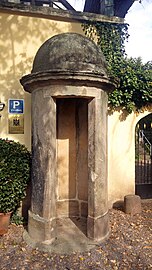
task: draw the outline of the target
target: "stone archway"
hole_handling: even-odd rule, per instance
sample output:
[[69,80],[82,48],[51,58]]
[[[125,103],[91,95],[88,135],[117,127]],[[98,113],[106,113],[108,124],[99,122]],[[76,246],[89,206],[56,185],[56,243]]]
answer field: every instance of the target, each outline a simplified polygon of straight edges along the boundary
[[135,192],[136,194],[141,196],[142,199],[152,198],[152,113],[151,113],[139,120],[136,126],[135,131]]
[[[32,192],[31,210],[29,212],[28,231],[26,239],[29,243],[33,243],[34,247],[38,247],[44,250],[47,248],[56,250],[57,245],[64,251],[67,249],[75,251],[80,248],[88,248],[89,241],[99,242],[107,238],[109,234],[108,215],[107,170],[107,93],[112,90],[114,86],[107,77],[105,60],[101,51],[92,41],[83,36],[72,33],[67,33],[52,37],[43,44],[38,51],[34,60],[32,73],[22,78],[21,82],[25,90],[32,94]],[[85,228],[81,227],[85,224]]]

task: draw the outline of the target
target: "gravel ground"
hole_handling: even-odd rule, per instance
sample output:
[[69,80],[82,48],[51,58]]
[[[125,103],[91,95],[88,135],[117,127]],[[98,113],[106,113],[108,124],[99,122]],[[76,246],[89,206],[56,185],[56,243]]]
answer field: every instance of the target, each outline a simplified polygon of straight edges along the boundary
[[35,249],[30,248],[23,240],[22,235],[24,229],[22,225],[18,226],[11,224],[8,233],[5,235],[0,237],[0,270],[11,270],[15,269],[20,270],[41,270],[45,269],[56,270],[77,270],[81,269],[86,270],[118,270],[116,269],[125,270],[148,270],[152,269],[152,200],[144,200],[142,203],[142,213],[133,216],[127,215],[120,209],[110,209],[110,217],[111,233],[109,239],[105,242],[88,252],[80,253],[73,253],[69,255],[50,254],[41,252]]

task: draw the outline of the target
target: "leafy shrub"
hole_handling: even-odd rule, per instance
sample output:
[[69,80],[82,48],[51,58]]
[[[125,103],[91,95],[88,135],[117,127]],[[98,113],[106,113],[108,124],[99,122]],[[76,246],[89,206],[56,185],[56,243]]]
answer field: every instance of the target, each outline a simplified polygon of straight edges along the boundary
[[82,25],[84,31],[86,36],[97,42],[103,53],[107,62],[107,67],[109,76],[111,76],[120,81],[117,87],[109,96],[109,108],[111,112],[116,109],[120,109],[126,110],[129,114],[133,111],[142,109],[142,107],[147,106],[152,103],[152,61],[143,64],[141,58],[127,58],[125,50],[125,42],[129,39],[128,30],[128,24],[121,24],[105,22],[90,22]]
[[20,144],[20,143],[12,141],[6,139],[0,139],[0,212],[4,213],[13,211],[18,207],[19,207],[21,200],[25,197],[26,193],[26,189],[27,185],[30,180],[30,168],[31,158],[30,153],[26,148],[25,146]]
[[125,109],[130,113],[136,109],[136,110],[140,110],[142,107],[150,105],[152,102],[152,62],[148,62],[144,65],[140,57],[138,58],[124,58],[122,62],[121,68],[118,71],[117,75],[120,79],[119,87],[114,90],[109,96],[109,103],[112,107],[113,108],[122,107],[120,108]]
[[18,214],[17,210],[15,210],[12,215],[11,218],[11,223],[13,223],[17,225],[21,225],[25,224],[25,220],[23,216],[22,218],[22,216]]

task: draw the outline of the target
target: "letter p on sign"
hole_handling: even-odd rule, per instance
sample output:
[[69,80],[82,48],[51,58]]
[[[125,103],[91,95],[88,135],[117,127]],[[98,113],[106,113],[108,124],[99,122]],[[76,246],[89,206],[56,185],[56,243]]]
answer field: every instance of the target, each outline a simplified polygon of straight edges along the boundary
[[13,109],[17,109],[15,108],[18,107],[20,104],[20,102],[16,100],[14,100],[13,103]]

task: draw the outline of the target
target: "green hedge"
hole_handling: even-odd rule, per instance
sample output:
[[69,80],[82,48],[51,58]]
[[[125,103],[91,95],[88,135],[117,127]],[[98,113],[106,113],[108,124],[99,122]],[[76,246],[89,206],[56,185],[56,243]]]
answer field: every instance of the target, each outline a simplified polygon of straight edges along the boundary
[[27,185],[30,180],[31,157],[30,153],[25,146],[17,142],[11,141],[7,139],[0,139],[0,212],[4,213],[13,211],[18,207],[19,207],[21,200],[25,197],[26,193],[26,189]]

